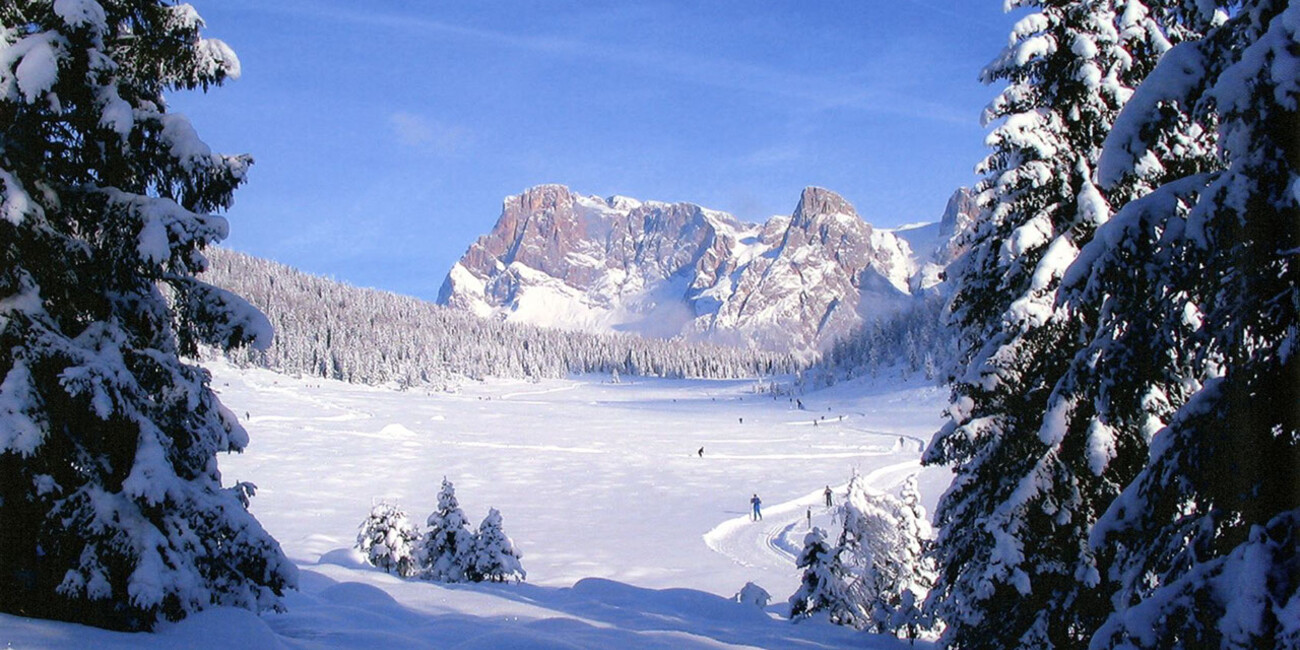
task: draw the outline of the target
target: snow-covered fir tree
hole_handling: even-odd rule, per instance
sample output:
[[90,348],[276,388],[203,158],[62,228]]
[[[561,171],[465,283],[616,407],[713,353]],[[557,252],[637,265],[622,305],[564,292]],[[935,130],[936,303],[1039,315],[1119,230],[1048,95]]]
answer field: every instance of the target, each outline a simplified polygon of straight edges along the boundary
[[[1210,106],[1185,105],[1190,96],[1164,93],[1149,84],[1144,92],[1140,89],[1128,102],[1136,102],[1135,110],[1121,111],[1107,137],[1111,150],[1130,148],[1128,158],[1111,154],[1098,161],[1097,170],[1099,184],[1113,208],[1118,208],[1171,180],[1203,172],[1218,165],[1215,153],[1215,115]],[[1117,27],[1122,45],[1132,60],[1124,79],[1129,85],[1141,84],[1176,43],[1199,37],[1226,18],[1225,10],[1214,3],[1179,0],[1149,0],[1127,3],[1119,9]],[[1183,65],[1178,55],[1163,63],[1167,68]],[[1138,114],[1151,118],[1138,125]],[[1116,134],[1133,141],[1119,143]]]
[[899,515],[904,566],[912,567],[915,586],[902,590],[897,602],[892,605],[887,628],[902,638],[915,639],[935,625],[924,610],[924,597],[934,583],[935,573],[933,559],[930,554],[932,543],[932,532],[926,510],[922,505],[916,474],[911,474],[906,478],[899,495],[901,506]]
[[[1137,280],[1153,298],[1148,312],[1124,312],[1125,303],[1109,305],[1122,319],[1155,321],[1154,328],[1177,332],[1186,342],[1177,359],[1156,358],[1156,376],[1173,363],[1188,364],[1204,380],[1192,384],[1187,399],[1153,437],[1149,461],[1098,522],[1092,541],[1099,554],[1115,558],[1109,577],[1116,581],[1115,610],[1093,639],[1092,647],[1300,647],[1300,447],[1300,365],[1296,354],[1300,341],[1300,17],[1300,5],[1282,0],[1262,0],[1241,5],[1201,3],[1219,9],[1219,24],[1200,39],[1177,48],[1140,90],[1154,97],[1126,110],[1125,128],[1107,142],[1106,154],[1120,168],[1133,165],[1171,122],[1160,108],[1179,107],[1184,122],[1197,121],[1204,111],[1213,111],[1220,144],[1218,169],[1172,181],[1126,207],[1084,252],[1090,264],[1077,270],[1082,284],[1098,292],[1113,283],[1114,267],[1125,259],[1116,252],[1147,244],[1160,258]],[[1105,351],[1131,357],[1142,354],[1139,341],[1118,337]]]
[[851,592],[851,575],[840,559],[836,548],[829,541],[825,530],[815,527],[805,535],[803,548],[796,560],[796,567],[803,570],[800,587],[788,600],[792,621],[806,618],[823,612],[830,621],[839,624],[854,625],[863,618]]
[[428,529],[425,534],[419,554],[423,569],[423,576],[432,581],[453,583],[467,581],[471,565],[474,535],[455,495],[454,485],[444,477],[438,496],[437,508],[427,519]]
[[404,577],[416,576],[420,569],[417,557],[417,548],[421,534],[409,519],[407,513],[395,505],[381,501],[373,506],[368,516],[359,527],[356,546],[366,557],[369,564]]
[[872,490],[860,476],[855,475],[850,481],[846,497],[838,510],[843,526],[836,544],[829,544],[825,530],[816,527],[805,536],[804,547],[795,563],[803,572],[800,588],[790,597],[791,617],[797,619],[823,612],[832,623],[916,639],[928,626],[921,604],[934,579],[933,571],[925,556],[928,528],[913,479],[903,487],[901,497]]
[[913,569],[913,580],[927,591],[934,583],[934,565],[930,552],[933,542],[933,532],[926,510],[922,504],[916,474],[907,477],[900,489],[898,499],[901,505],[898,510],[904,548],[904,564]]
[[[1046,412],[1070,449],[1063,461],[1074,464],[1076,474],[1095,475],[1093,502],[1103,503],[1137,473],[1153,435],[1206,377],[1195,360],[1197,344],[1191,319],[1162,319],[1160,303],[1169,284],[1149,281],[1152,269],[1175,269],[1173,249],[1168,245],[1169,219],[1181,220],[1198,183],[1182,181],[1178,192],[1164,191],[1162,196],[1134,207],[1127,217],[1098,231],[1099,244],[1090,244],[1072,266],[1062,284],[1053,318],[1082,324],[1077,339],[1083,343],[1052,392]],[[1116,208],[1162,184],[1220,168],[1215,151],[1217,117],[1206,104],[1195,102],[1188,86],[1174,93],[1168,83],[1141,84],[1115,121],[1097,165],[1099,184]],[[1120,34],[1149,33],[1155,25],[1178,38],[1191,38],[1221,21],[1226,14],[1209,4],[1185,4],[1179,0],[1151,1],[1149,10],[1137,11],[1131,6],[1121,15]],[[1157,66],[1167,71],[1156,77],[1184,74],[1196,56],[1190,47],[1172,48]],[[1140,59],[1135,55],[1134,67],[1151,68]],[[1140,44],[1129,48],[1144,52]]]
[[522,555],[515,547],[511,539],[504,533],[501,514],[494,508],[490,508],[488,514],[481,523],[473,539],[471,559],[467,573],[470,580],[500,582],[512,580],[521,581],[527,577],[521,563]]
[[[950,317],[960,334],[962,348],[954,375],[950,419],[925,452],[925,463],[953,465],[956,475],[935,513],[940,530],[936,551],[940,575],[928,606],[946,625],[942,641],[949,647],[1073,647],[1085,641],[1110,607],[1098,589],[1099,572],[1088,542],[1092,524],[1136,469],[1120,463],[1098,468],[1084,462],[1088,437],[1068,427],[1065,407],[1049,410],[1054,387],[1067,372],[1085,330],[1084,319],[1056,307],[1062,274],[1113,208],[1096,187],[1096,166],[1105,136],[1134,86],[1171,43],[1145,5],[1135,0],[1027,1],[1007,4],[1034,9],[1014,27],[1010,44],[984,72],[985,81],[1006,80],[1009,84],[985,112],[986,121],[1000,120],[987,141],[994,150],[981,165],[980,201],[984,208],[969,251],[948,271],[957,278]],[[1140,444],[1127,447],[1140,455]]]
[[203,344],[226,348],[251,343],[264,348],[272,331],[264,317],[236,295],[195,279],[207,264],[201,250],[227,235],[227,220],[211,213],[228,208],[251,159],[212,153],[184,116],[168,112],[164,93],[179,89],[207,89],[239,74],[238,59],[223,42],[199,37],[203,22],[191,6],[145,0],[15,1],[0,6],[0,611],[64,619],[113,628],[146,629],[215,604],[260,610],[279,607],[281,593],[296,583],[296,569],[241,502],[242,491],[222,487],[215,455],[244,449],[248,435],[210,389],[208,372],[179,359]]
[[899,490],[899,498],[907,512],[907,526],[915,528],[914,536],[918,538],[926,538],[929,525],[925,508],[922,506],[917,474],[909,474]]
[[900,369],[907,377],[917,373],[929,380],[937,379],[942,370],[954,364],[957,353],[956,341],[942,320],[946,299],[941,293],[920,296],[897,311],[885,317],[868,321],[843,338],[836,340],[807,373],[812,385],[831,385],[838,381],[865,375],[875,376],[884,369]]
[[850,591],[863,618],[855,625],[878,633],[901,634],[914,639],[923,625],[919,604],[933,583],[933,577],[923,558],[925,540],[923,536],[924,514],[918,503],[909,504],[891,494],[875,491],[859,476],[855,475],[850,481],[845,499],[840,509],[843,528],[836,550],[841,562],[850,567],[853,578]]

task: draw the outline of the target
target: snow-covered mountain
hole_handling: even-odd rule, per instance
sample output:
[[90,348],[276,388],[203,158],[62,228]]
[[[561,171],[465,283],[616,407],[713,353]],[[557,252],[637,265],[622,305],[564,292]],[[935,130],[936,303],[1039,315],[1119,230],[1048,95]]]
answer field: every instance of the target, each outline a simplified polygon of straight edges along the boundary
[[472,244],[446,277],[438,302],[477,314],[542,325],[592,331],[626,331],[656,337],[674,336],[800,352],[817,350],[849,332],[864,319],[892,311],[925,285],[914,280],[917,272],[938,258],[929,251],[918,258],[908,240],[866,223],[846,200],[828,189],[805,188],[793,215],[774,217],[762,225],[745,223],[730,215],[691,204],[582,196],[561,185],[542,185],[506,199],[496,227]]
[[974,191],[964,186],[956,190],[950,198],[939,222],[905,226],[892,231],[894,235],[906,241],[916,254],[917,269],[910,280],[909,286],[913,294],[937,289],[942,280],[941,274],[946,267],[967,249],[962,236],[977,216],[978,208]]

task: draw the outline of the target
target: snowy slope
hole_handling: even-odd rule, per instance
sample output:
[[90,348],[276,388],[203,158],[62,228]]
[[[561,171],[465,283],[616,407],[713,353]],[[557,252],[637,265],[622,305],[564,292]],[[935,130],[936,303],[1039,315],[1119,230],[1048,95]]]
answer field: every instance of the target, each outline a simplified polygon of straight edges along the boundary
[[[220,458],[224,481],[250,480],[260,486],[252,510],[302,570],[301,591],[288,597],[288,613],[261,616],[233,610],[212,611],[149,635],[130,635],[0,615],[0,640],[16,647],[296,647],[588,647],[618,643],[628,647],[845,646],[904,647],[899,643],[816,622],[793,625],[779,617],[799,578],[792,564],[812,506],[815,525],[830,526],[827,510],[817,505],[823,485],[841,488],[855,468],[883,488],[895,485],[916,468],[919,447],[939,422],[943,393],[934,387],[847,383],[802,398],[806,411],[784,398],[753,394],[751,382],[654,380],[609,385],[597,377],[534,383],[497,381],[467,386],[460,394],[400,392],[216,366],[214,384],[226,405],[246,419],[253,440],[246,454]],[[492,506],[502,511],[506,531],[522,551],[528,582],[520,585],[444,586],[392,577],[362,564],[352,547],[358,526],[377,497],[395,501],[421,522],[432,508],[443,475],[454,481],[461,504],[475,525]],[[775,597],[767,611],[726,601],[749,580],[761,585]],[[949,480],[944,470],[926,469],[920,474],[928,508]],[[764,498],[766,519],[752,524],[745,514],[751,492]]]
[[979,209],[974,191],[961,186],[951,195],[939,222],[907,225],[888,231],[899,239],[905,241],[913,253],[915,269],[908,282],[910,291],[915,294],[933,290],[942,282],[942,273],[945,267],[965,251],[964,235],[976,217]]

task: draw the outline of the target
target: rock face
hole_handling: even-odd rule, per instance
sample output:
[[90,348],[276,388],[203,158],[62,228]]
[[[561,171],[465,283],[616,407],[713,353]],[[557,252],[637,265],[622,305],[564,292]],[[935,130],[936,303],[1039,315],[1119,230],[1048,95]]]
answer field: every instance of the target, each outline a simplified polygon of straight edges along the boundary
[[903,228],[893,231],[897,236],[907,241],[915,253],[917,268],[909,283],[912,294],[918,294],[944,290],[941,285],[943,270],[966,250],[964,235],[975,219],[979,211],[975,193],[968,188],[962,187],[955,191],[948,201],[940,222]]
[[499,220],[490,233],[478,239],[449,273],[438,296],[441,303],[480,314],[542,325],[597,331],[624,331],[653,336],[675,336],[807,353],[828,344],[877,311],[890,309],[908,298],[910,280],[918,268],[907,241],[865,223],[848,202],[830,190],[807,187],[791,217],[775,217],[762,225],[742,223],[730,215],[687,203],[643,202],[623,197],[602,198],[578,195],[560,185],[543,185],[506,199]]
[[975,220],[979,212],[979,208],[975,192],[969,188],[961,187],[950,198],[940,222],[940,244],[934,253],[936,263],[946,265],[965,252],[966,246],[961,236],[968,230]]

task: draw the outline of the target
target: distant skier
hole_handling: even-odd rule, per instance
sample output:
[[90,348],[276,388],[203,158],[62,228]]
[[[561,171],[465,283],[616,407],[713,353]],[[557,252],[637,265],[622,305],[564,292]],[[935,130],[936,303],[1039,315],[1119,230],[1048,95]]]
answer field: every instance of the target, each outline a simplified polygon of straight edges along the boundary
[[798,409],[803,410],[805,408],[801,400],[802,399],[796,399],[796,404]]
[[811,516],[811,507],[808,507],[806,513],[808,529],[810,530],[812,529]]
[[702,458],[704,454],[704,448],[705,447],[701,446],[698,451],[698,456]]
[[755,494],[751,497],[752,512],[751,519],[754,521],[762,520],[761,505],[761,499]]
[[831,488],[827,485],[824,492],[825,502],[826,507],[832,507],[832,492]]
[[739,419],[739,423],[742,424],[743,424],[743,417],[740,417]]

